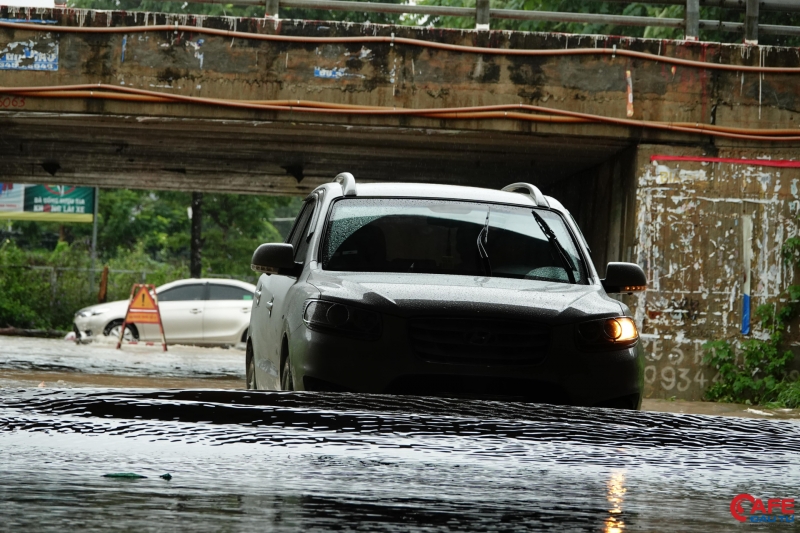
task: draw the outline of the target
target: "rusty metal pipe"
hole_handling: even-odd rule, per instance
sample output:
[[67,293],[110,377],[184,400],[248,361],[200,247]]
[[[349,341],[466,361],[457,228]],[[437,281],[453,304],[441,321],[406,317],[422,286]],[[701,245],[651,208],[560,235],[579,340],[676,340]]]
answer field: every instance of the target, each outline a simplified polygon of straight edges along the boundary
[[165,99],[177,103],[191,103],[241,109],[343,115],[405,115],[435,118],[470,119],[502,118],[543,122],[544,117],[531,115],[523,111],[613,125],[681,132],[733,139],[776,142],[800,142],[800,135],[786,135],[762,134],[760,130],[741,129],[736,132],[721,128],[717,129],[704,125],[690,125],[618,118],[574,112],[524,104],[508,104],[454,108],[404,109],[333,105],[314,101],[315,108],[304,105],[302,100],[296,105],[289,101],[289,105],[261,104],[245,101],[196,97],[161,93],[147,90],[103,84],[92,86],[83,85],[71,86],[0,88],[0,93],[30,96],[45,96],[49,93],[57,93],[61,98],[66,90],[76,92],[75,98],[95,98],[116,99],[120,97],[140,96],[152,98],[152,103],[163,103]]

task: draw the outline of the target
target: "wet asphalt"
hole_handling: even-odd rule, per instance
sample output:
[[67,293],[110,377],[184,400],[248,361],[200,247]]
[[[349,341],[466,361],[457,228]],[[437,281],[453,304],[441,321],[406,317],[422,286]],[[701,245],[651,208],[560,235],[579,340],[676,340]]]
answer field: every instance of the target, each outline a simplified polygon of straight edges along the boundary
[[[796,530],[797,524],[738,524],[729,511],[732,496],[744,492],[763,498],[797,498],[800,476],[800,424],[788,421],[529,405],[483,401],[339,394],[256,392],[205,387],[201,389],[19,388],[7,374],[40,371],[44,365],[52,372],[134,376],[143,365],[153,378],[198,380],[241,379],[243,351],[213,349],[193,358],[179,346],[166,353],[130,346],[123,359],[101,347],[30,348],[22,355],[0,337],[0,531],[118,530],[123,531],[604,531],[675,531]],[[145,478],[108,478],[108,473],[137,473]]]

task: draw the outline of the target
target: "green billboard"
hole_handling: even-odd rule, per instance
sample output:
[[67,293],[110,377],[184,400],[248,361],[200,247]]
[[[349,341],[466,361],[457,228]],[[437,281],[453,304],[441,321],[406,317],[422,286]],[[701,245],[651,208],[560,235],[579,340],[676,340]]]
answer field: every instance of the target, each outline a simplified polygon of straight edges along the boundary
[[93,217],[95,188],[91,187],[79,187],[64,185],[40,185],[0,183],[0,219],[9,220],[34,220],[58,222],[85,222],[92,223]]

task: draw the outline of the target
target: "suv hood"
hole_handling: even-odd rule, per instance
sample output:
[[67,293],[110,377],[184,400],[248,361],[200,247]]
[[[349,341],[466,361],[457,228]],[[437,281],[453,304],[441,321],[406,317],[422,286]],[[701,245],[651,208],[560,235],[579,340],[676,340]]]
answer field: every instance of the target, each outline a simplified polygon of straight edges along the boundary
[[574,322],[589,317],[621,316],[623,308],[619,302],[608,297],[600,285],[579,285],[531,280],[410,273],[373,273],[337,272],[313,270],[307,280],[321,292],[321,299],[351,303],[401,317],[442,315],[453,316],[473,316],[526,319],[554,324]]

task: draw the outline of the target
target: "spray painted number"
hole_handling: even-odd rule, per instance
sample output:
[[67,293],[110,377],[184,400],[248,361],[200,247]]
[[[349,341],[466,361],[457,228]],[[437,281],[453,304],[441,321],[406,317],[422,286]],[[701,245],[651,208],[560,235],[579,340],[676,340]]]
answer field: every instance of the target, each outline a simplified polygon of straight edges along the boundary
[[699,384],[700,388],[704,390],[706,387],[707,380],[706,380],[704,372],[702,370],[698,370],[694,378],[694,382]]
[[7,97],[0,97],[0,108],[18,108],[25,107],[25,97]]
[[666,390],[671,390],[677,387],[678,391],[682,392],[687,391],[693,380],[690,377],[691,368],[678,368],[677,373],[674,367],[668,366],[661,369],[661,387]]
[[[708,381],[703,370],[697,370],[693,378],[691,376],[691,368],[676,368],[671,366],[667,366],[661,369],[660,373],[655,365],[647,365],[644,370],[644,379],[647,384],[654,384],[660,376],[660,385],[665,390],[672,390],[676,388],[681,392],[687,391],[693,383],[697,384],[701,390],[705,390]],[[719,379],[717,374],[712,381],[712,384]]]

